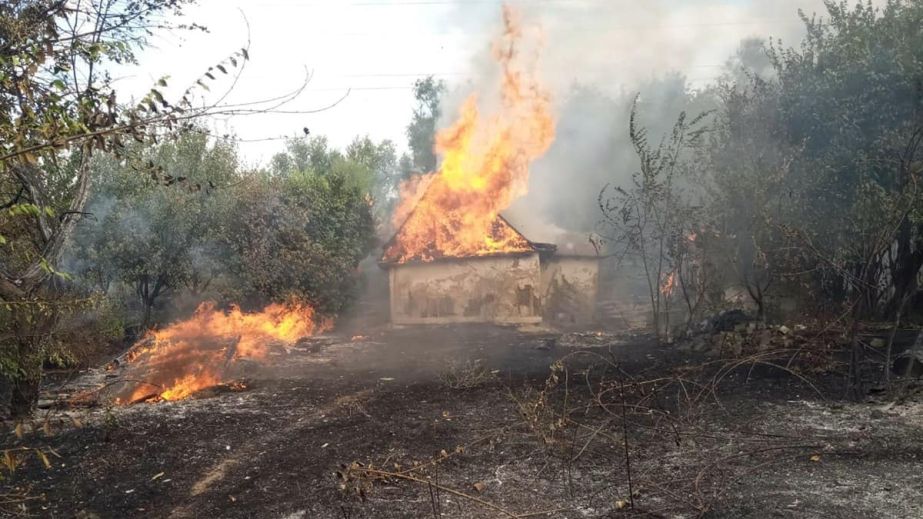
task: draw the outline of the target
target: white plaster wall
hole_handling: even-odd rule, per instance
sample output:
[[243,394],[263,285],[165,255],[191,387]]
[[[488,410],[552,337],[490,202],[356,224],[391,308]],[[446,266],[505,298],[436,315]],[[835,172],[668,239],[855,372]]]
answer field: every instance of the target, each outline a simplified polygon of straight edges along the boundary
[[599,259],[594,257],[566,257],[554,256],[544,262],[542,268],[542,303],[546,320],[559,324],[587,324],[595,321],[599,281]]
[[540,323],[542,319],[541,300],[541,268],[537,252],[521,256],[489,257],[394,265],[389,269],[391,320],[393,324],[444,324],[468,322],[484,322],[506,324]]

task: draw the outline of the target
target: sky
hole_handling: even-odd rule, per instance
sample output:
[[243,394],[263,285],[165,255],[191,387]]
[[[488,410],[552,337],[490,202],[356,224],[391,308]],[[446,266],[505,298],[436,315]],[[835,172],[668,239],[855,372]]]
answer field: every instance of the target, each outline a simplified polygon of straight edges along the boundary
[[[250,60],[226,102],[250,102],[271,98],[295,90],[309,77],[307,88],[283,109],[295,112],[337,105],[316,114],[265,114],[210,121],[214,132],[235,134],[241,141],[241,153],[250,165],[264,164],[284,146],[282,138],[301,135],[306,126],[313,135],[326,135],[334,146],[343,147],[357,136],[393,140],[401,150],[406,147],[404,131],[413,110],[412,82],[431,74],[447,82],[456,99],[479,87],[489,63],[484,59],[500,22],[501,1],[487,0],[202,0],[187,11],[186,21],[207,25],[209,33],[172,32],[155,35],[151,47],[139,56],[141,66],[115,72],[119,89],[131,96],[140,96],[162,76],[170,76],[168,94],[178,95],[210,67],[249,42]],[[593,84],[611,92],[627,91],[646,79],[674,71],[685,74],[694,87],[714,80],[743,37],[770,35],[795,44],[803,28],[796,11],[799,7],[810,13],[822,9],[822,0],[522,0],[508,2],[521,10],[526,21],[544,28],[543,74],[550,88],[560,98],[576,83]],[[219,96],[227,82],[217,84],[209,96]]]

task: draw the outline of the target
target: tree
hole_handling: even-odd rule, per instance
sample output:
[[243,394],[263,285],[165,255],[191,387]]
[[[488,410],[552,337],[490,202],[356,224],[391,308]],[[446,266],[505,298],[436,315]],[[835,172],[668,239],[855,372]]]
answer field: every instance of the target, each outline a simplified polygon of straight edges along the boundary
[[739,284],[744,287],[756,306],[758,319],[766,319],[767,293],[793,263],[785,256],[784,237],[780,226],[791,221],[791,211],[787,199],[786,175],[798,149],[785,142],[780,120],[778,87],[755,76],[744,79],[745,83],[723,84],[716,89],[721,104],[695,165],[702,169],[704,178],[709,179],[708,217],[712,226],[721,237],[712,252],[726,258],[722,263],[729,266]]
[[304,172],[308,171],[325,172],[330,170],[332,162],[342,157],[339,151],[329,149],[328,139],[324,136],[316,136],[308,138],[293,138],[286,140],[285,151],[272,157],[270,169],[274,175],[290,175],[296,172]]
[[379,143],[375,143],[367,137],[357,138],[344,150],[346,159],[364,168],[371,176],[372,184],[371,193],[373,200],[373,215],[380,226],[390,222],[390,216],[400,196],[399,185],[404,178],[394,143],[389,140],[385,140]]
[[[0,71],[0,191],[6,196],[0,208],[7,210],[0,224],[1,239],[14,245],[5,249],[0,269],[0,296],[7,300],[22,297],[51,276],[46,266],[54,264],[85,203],[88,193],[90,156],[96,151],[119,151],[127,139],[143,140],[163,127],[172,127],[193,116],[184,107],[171,105],[155,87],[135,106],[120,106],[105,67],[110,64],[135,63],[135,50],[144,46],[151,29],[167,26],[161,15],[179,12],[188,0],[92,0],[75,5],[61,0],[16,0],[0,5],[0,41],[3,48]],[[157,87],[165,86],[165,79]]]
[[[671,133],[655,146],[650,144],[647,130],[638,123],[637,101],[631,112],[629,134],[641,166],[627,186],[605,186],[599,195],[599,206],[604,217],[600,232],[614,254],[639,263],[648,286],[654,331],[661,337],[670,338],[670,307],[677,285],[677,275],[682,275],[682,267],[690,252],[690,238],[699,231],[699,218],[697,207],[692,203],[691,184],[684,159],[702,134],[701,123],[707,112],[688,121],[684,112],[680,114]],[[693,273],[687,268],[687,277]]]
[[918,274],[923,263],[923,220],[918,216],[923,203],[918,187],[923,167],[923,39],[919,30],[923,19],[923,3],[889,0],[882,9],[861,4],[851,8],[844,2],[826,1],[828,17],[822,21],[803,16],[808,34],[800,49],[773,49],[771,55],[778,80],[782,127],[789,144],[802,147],[788,175],[788,186],[798,200],[798,225],[792,230],[803,244],[825,267],[817,271],[826,286],[845,290],[857,304],[860,316],[894,315],[908,294],[915,293]]
[[[189,91],[176,105],[167,101],[158,89],[167,84],[164,79],[135,105],[120,105],[106,69],[111,64],[135,63],[135,51],[145,46],[152,30],[169,27],[165,16],[180,13],[189,0],[88,0],[76,3],[63,0],[12,0],[0,4],[0,195],[0,340],[0,387],[12,387],[11,405],[14,412],[27,412],[36,399],[43,355],[65,302],[58,300],[54,278],[60,276],[56,266],[66,242],[83,212],[89,192],[91,156],[98,152],[120,152],[130,140],[156,138],[208,112],[208,108],[193,108]],[[247,57],[244,49],[219,67],[224,71]]]
[[0,5],[0,194],[0,302],[4,303],[0,312],[0,385],[12,388],[3,398],[15,413],[28,411],[36,398],[43,354],[56,319],[55,303],[41,293],[46,281],[55,274],[54,265],[87,199],[89,184],[88,166],[93,151],[117,148],[123,136],[145,134],[141,110],[120,110],[108,78],[99,71],[106,62],[122,63],[134,61],[133,51],[144,44],[148,28],[160,23],[158,15],[181,8],[185,2],[170,0],[149,0],[138,2],[95,0],[75,5],[65,1],[39,0],[14,0]]
[[[152,322],[152,311],[159,298],[171,291],[185,287],[197,293],[205,289],[217,272],[208,253],[217,254],[209,237],[219,218],[218,191],[226,189],[236,178],[238,168],[236,149],[232,142],[219,140],[212,143],[203,131],[185,132],[175,141],[142,148],[134,160],[121,160],[112,156],[101,157],[94,165],[94,177],[98,184],[89,206],[98,220],[94,226],[84,226],[86,236],[78,236],[75,241],[86,243],[81,252],[93,258],[92,270],[106,271],[109,278],[131,286],[142,306],[141,327],[146,329]],[[137,173],[137,160],[157,167],[166,183]]]
[[324,176],[339,172],[362,191],[371,195],[373,202],[373,216],[380,226],[390,221],[390,215],[399,197],[399,184],[405,177],[393,142],[386,140],[376,143],[367,136],[355,138],[342,152],[331,148],[325,136],[287,140],[285,151],[274,155],[270,163],[270,171],[274,176],[285,177],[306,173]]
[[423,173],[435,171],[438,165],[434,149],[436,126],[441,116],[441,96],[445,93],[446,87],[443,81],[437,81],[432,75],[418,80],[414,83],[414,96],[416,103],[411,121],[407,127],[406,133],[411,154],[412,167],[418,171]]
[[711,202],[716,223],[725,232],[743,280],[762,313],[764,292],[775,279],[799,280],[823,307],[835,309],[845,302],[858,318],[893,317],[916,291],[917,276],[923,266],[923,222],[918,214],[923,203],[918,185],[923,167],[923,47],[919,27],[923,19],[923,4],[891,0],[880,9],[864,3],[851,7],[844,2],[825,1],[828,15],[824,20],[802,16],[808,34],[799,49],[784,49],[773,45],[763,49],[771,67],[766,71],[757,40],[746,43],[731,62],[747,70],[718,89],[722,104],[708,148],[698,161],[710,173],[715,195]]
[[[345,153],[327,148],[325,139],[288,143],[287,152],[276,156],[293,164],[301,164],[307,169],[247,172],[239,170],[235,142],[211,139],[202,131],[191,131],[168,143],[132,145],[132,160],[108,156],[95,159],[93,173],[97,187],[88,207],[95,219],[83,223],[75,237],[72,267],[86,285],[110,286],[112,297],[119,297],[122,287],[130,287],[139,308],[143,327],[153,323],[157,316],[154,311],[159,301],[169,300],[171,309],[209,299],[220,305],[237,304],[250,309],[295,298],[311,302],[321,313],[339,314],[353,299],[357,264],[371,249],[373,236],[370,190],[373,168],[395,160],[388,144],[378,146],[359,138]],[[158,180],[137,173],[137,162],[158,171]]]
[[752,80],[768,80],[774,77],[775,72],[768,48],[764,39],[755,37],[751,37],[742,40],[736,52],[725,62],[723,79],[724,87],[735,85],[745,87],[750,84]]
[[355,296],[358,263],[370,252],[374,242],[374,229],[371,211],[371,199],[347,168],[320,173],[306,171],[282,177],[258,174],[248,176],[236,185],[231,197],[236,209],[228,213],[218,229],[221,242],[228,251],[228,272],[238,283],[240,299],[244,306],[259,306],[268,302],[294,298],[311,303],[321,313],[336,315],[342,312]]
[[[914,1],[890,0],[883,7],[827,1],[824,20],[801,15],[808,33],[800,48],[767,47],[770,72],[741,74],[721,89],[722,105],[714,132],[698,162],[707,172],[713,189],[710,212],[741,272],[741,277],[762,312],[766,287],[778,280],[799,283],[800,291],[810,296],[813,307],[850,317],[851,357],[848,387],[856,389],[858,358],[862,350],[857,339],[859,322],[868,319],[891,318],[898,324],[918,292],[918,279],[923,263],[923,201],[919,187],[923,168],[923,71],[923,4]],[[755,61],[755,48],[739,55],[739,61]]]
[[240,297],[244,304],[258,306],[267,302],[296,298],[308,301],[321,313],[337,315],[347,307],[355,295],[358,263],[372,250],[375,238],[373,193],[395,175],[396,160],[393,144],[386,140],[376,144],[367,137],[355,139],[343,152],[329,147],[327,139],[322,136],[304,139],[292,139],[286,143],[286,151],[273,157],[270,172],[247,175],[229,194],[228,202],[235,204],[220,225],[221,246],[228,251],[230,277],[236,279],[241,289]]

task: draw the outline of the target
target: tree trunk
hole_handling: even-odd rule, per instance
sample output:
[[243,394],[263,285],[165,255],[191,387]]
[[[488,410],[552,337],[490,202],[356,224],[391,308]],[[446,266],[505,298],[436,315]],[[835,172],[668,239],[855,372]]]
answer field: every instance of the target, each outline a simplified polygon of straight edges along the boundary
[[[913,231],[909,222],[905,221],[901,225],[896,238],[897,242],[897,251],[894,260],[891,281],[893,293],[885,309],[885,317],[892,317],[896,315],[904,300],[917,289],[916,282],[918,273],[923,266],[923,243],[912,238]],[[916,230],[917,235],[923,236],[923,226],[919,226]]]
[[37,377],[20,379],[11,382],[10,414],[12,418],[26,417],[31,415],[35,408],[38,401],[41,384],[41,370]]
[[142,330],[147,330],[151,323],[152,312],[154,301],[142,300],[143,307],[142,326],[141,325]]
[[[35,219],[36,230],[42,242],[26,254],[16,253],[31,260],[28,264],[15,270],[10,270],[8,261],[0,261],[0,303],[12,303],[14,310],[6,312],[12,315],[0,325],[0,332],[8,332],[26,342],[13,345],[14,355],[11,360],[19,371],[26,373],[24,378],[13,380],[0,376],[0,417],[7,412],[14,417],[29,415],[37,403],[41,381],[42,345],[52,332],[56,322],[55,314],[44,313],[40,310],[24,319],[16,316],[16,303],[48,301],[47,293],[42,293],[43,288],[48,288],[54,295],[54,289],[47,281],[51,275],[47,266],[57,264],[68,238],[73,231],[78,219],[73,217],[51,218],[44,211],[53,206],[43,196],[40,184],[43,175],[33,166],[18,164],[6,164],[13,176],[30,195],[32,202],[40,208]],[[75,179],[75,188],[66,215],[82,214],[88,197],[90,178],[89,169],[90,155],[85,149],[81,156]]]
[[864,299],[864,295],[860,295],[855,302],[852,311],[852,319],[848,336],[850,345],[848,373],[846,387],[846,397],[858,401],[862,394],[860,386],[859,360],[860,348],[858,336],[860,316],[862,315],[862,307]]
[[12,414],[11,409],[13,385],[13,381],[3,375],[0,375],[0,420],[10,419]]

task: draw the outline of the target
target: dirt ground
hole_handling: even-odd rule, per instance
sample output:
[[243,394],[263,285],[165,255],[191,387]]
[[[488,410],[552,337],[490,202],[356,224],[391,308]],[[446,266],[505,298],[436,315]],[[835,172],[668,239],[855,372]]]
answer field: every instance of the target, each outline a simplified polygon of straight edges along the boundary
[[[29,456],[0,486],[3,514],[55,518],[194,517],[324,518],[507,517],[822,517],[826,518],[923,517],[923,405],[918,400],[849,402],[842,399],[837,374],[802,379],[786,370],[750,365],[726,368],[717,361],[631,335],[531,333],[502,328],[466,327],[383,331],[364,338],[325,337],[273,356],[271,364],[248,368],[246,391],[212,391],[192,400],[118,407],[40,410],[36,422],[19,436],[5,432],[4,445],[44,449],[51,465],[46,469],[39,456]],[[69,392],[98,383],[106,375],[99,369],[68,385]]]

